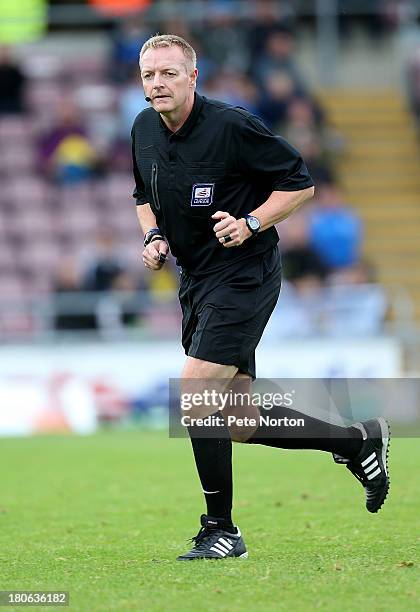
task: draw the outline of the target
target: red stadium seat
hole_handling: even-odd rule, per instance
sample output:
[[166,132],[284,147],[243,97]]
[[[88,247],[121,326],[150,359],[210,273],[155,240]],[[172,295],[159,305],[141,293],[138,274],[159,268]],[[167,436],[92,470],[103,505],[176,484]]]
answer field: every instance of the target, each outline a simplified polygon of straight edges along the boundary
[[6,188],[9,200],[12,204],[13,208],[20,208],[26,211],[33,209],[47,209],[50,205],[52,194],[52,189],[44,179],[31,175],[26,175],[17,179],[16,178],[8,183]]
[[16,258],[14,250],[11,245],[3,240],[0,240],[0,271],[3,273],[11,273],[15,271],[16,265]]
[[31,83],[28,89],[28,104],[35,114],[41,116],[45,116],[55,112],[56,108],[60,105],[62,98],[62,88],[57,83],[49,81],[39,80]]
[[26,241],[19,250],[17,256],[18,265],[27,272],[44,277],[50,277],[56,266],[60,253],[60,248],[53,240],[38,240]]
[[32,211],[29,207],[27,212],[16,210],[7,219],[5,230],[8,236],[15,240],[18,239],[29,242],[35,238],[50,238],[55,234],[56,226],[53,216],[47,212],[37,211]]
[[28,297],[28,289],[25,285],[24,280],[19,276],[15,274],[13,275],[5,273],[7,274],[0,274],[0,294],[2,303],[13,301],[19,299],[19,300]]
[[132,197],[133,185],[133,180],[130,175],[122,174],[112,174],[107,180],[105,184],[106,188],[105,191],[105,195],[108,201],[113,204],[117,203],[123,205],[124,203],[136,205]]
[[56,224],[57,230],[60,236],[64,236],[68,239],[72,239],[74,236],[85,237],[89,236],[93,239],[100,227],[100,223],[96,215],[92,211],[76,209],[72,211],[67,211],[57,215]]
[[12,116],[0,117],[0,142],[4,146],[18,142],[27,143],[32,134],[32,123],[29,118],[16,115]]
[[1,157],[0,168],[10,177],[19,177],[22,181],[22,176],[34,170],[36,165],[36,154],[28,143],[25,144],[27,145],[14,143],[14,145],[2,148],[1,153]]

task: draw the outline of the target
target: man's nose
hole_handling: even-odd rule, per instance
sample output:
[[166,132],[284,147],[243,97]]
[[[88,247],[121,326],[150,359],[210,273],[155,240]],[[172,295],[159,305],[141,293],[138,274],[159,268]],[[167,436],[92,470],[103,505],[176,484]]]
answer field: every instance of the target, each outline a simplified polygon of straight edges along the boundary
[[161,79],[160,75],[157,73],[155,73],[153,81],[153,86],[154,88],[158,88],[162,86]]

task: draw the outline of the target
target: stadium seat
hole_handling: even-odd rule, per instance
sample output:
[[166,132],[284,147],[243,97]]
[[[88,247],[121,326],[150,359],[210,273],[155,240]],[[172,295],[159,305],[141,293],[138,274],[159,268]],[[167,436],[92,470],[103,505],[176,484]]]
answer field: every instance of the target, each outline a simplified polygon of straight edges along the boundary
[[14,274],[0,274],[0,294],[2,297],[2,302],[6,303],[12,301],[20,300],[23,298],[28,296],[28,291],[25,285],[24,281],[22,277]]
[[71,240],[74,235],[82,236],[86,237],[89,236],[93,239],[100,226],[98,218],[91,212],[78,210],[67,211],[57,216],[57,230],[60,236],[65,236],[66,238]]
[[14,273],[16,266],[16,260],[14,251],[11,245],[4,240],[0,236],[0,272],[5,273]]
[[56,242],[50,239],[48,240],[43,240],[37,239],[35,240],[26,241],[19,250],[17,254],[17,259],[19,266],[30,272],[32,274],[42,272],[42,276],[51,276],[56,267],[56,263],[60,254],[60,250]]
[[57,107],[59,106],[63,95],[61,86],[55,82],[40,80],[38,80],[31,83],[28,89],[28,103],[34,114],[45,117],[55,112]]
[[36,156],[30,145],[20,144],[15,143],[10,146],[3,146],[1,153],[1,169],[10,177],[21,177],[33,171],[36,165]]
[[105,191],[105,195],[111,204],[118,203],[130,203],[134,204],[132,197],[133,188],[134,186],[132,177],[130,175],[122,174],[116,174],[116,173],[109,176],[105,183],[106,187]]
[[65,68],[67,74],[81,82],[86,82],[99,81],[103,80],[107,64],[106,57],[96,56],[93,55],[89,57],[74,57],[66,61]]
[[28,142],[28,136],[31,136],[31,122],[29,118],[17,115],[13,116],[0,117],[0,141],[4,147],[10,143],[23,142]]
[[12,239],[16,239],[30,242],[35,238],[49,238],[55,233],[56,227],[53,217],[46,212],[33,210],[28,209],[27,213],[18,209],[8,217],[7,224],[7,233]]
[[43,179],[33,175],[25,175],[24,179],[15,177],[13,180],[9,181],[6,188],[9,199],[14,209],[18,208],[26,211],[33,210],[47,209],[50,204],[51,198],[53,193],[52,189]]

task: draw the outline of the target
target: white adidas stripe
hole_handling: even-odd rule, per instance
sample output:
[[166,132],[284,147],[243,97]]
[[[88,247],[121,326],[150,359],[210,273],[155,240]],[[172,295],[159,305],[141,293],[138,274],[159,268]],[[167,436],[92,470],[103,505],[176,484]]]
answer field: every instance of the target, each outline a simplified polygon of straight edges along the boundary
[[361,466],[364,467],[368,464],[375,458],[376,458],[376,454],[374,451],[369,457],[362,462],[361,461]]
[[368,480],[370,480],[372,479],[381,473],[381,469],[379,466],[375,471],[367,476]]
[[222,551],[217,548],[216,549],[213,545],[210,549],[210,550],[214,550],[213,551],[218,553],[219,555],[223,557],[226,556],[227,553],[222,552]]
[[375,458],[375,461],[371,464],[368,467],[364,468],[365,474],[368,474],[380,464],[378,462]]
[[226,554],[230,553],[228,548],[223,546],[220,542],[221,541],[219,541],[214,544],[215,548],[216,547],[220,550]]
[[220,538],[219,541],[224,546],[230,550],[234,547],[228,542],[228,541],[223,538]]

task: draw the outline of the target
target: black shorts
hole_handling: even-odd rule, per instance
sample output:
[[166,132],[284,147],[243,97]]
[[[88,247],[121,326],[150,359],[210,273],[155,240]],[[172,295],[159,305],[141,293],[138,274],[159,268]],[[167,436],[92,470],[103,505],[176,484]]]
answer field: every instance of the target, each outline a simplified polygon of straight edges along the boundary
[[238,367],[239,371],[248,374],[255,380],[255,351],[268,321],[277,302],[281,285],[281,267],[279,251],[277,246],[257,257],[235,264],[216,274],[201,278],[182,272],[179,297],[183,315],[182,326],[182,343],[187,355],[210,362]]

